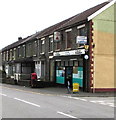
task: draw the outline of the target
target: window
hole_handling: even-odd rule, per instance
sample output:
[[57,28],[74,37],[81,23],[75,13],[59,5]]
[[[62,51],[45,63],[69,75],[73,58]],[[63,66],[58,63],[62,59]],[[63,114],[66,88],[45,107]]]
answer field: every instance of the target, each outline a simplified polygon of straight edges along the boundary
[[28,43],[26,47],[26,56],[29,57],[32,55],[32,47],[31,43]]
[[16,60],[16,48],[14,48],[13,59],[14,60]]
[[42,38],[41,41],[41,53],[44,54],[45,50],[45,38]]
[[87,36],[87,29],[88,28],[85,27],[81,28],[77,31],[79,31],[79,36]]
[[71,37],[71,33],[72,29],[69,29],[65,31],[66,33],[65,48],[68,49],[66,48],[71,48],[72,42]]
[[6,61],[6,52],[4,52],[3,56],[3,60]]
[[18,59],[21,55],[21,47],[19,45],[18,50]]
[[9,58],[9,52],[7,51],[6,59],[8,62]]
[[13,52],[11,48],[10,53],[10,60],[12,60],[13,54],[12,55]]
[[55,42],[54,44],[55,46],[55,50],[60,50],[61,46],[61,42]]
[[33,46],[33,56],[36,56],[37,54],[37,41],[34,41]]
[[26,51],[25,53],[26,48],[25,50],[25,45],[23,45],[22,48],[22,57],[24,58],[26,55]]
[[52,52],[53,50],[53,37],[49,37],[49,52]]
[[76,43],[78,43],[78,48],[83,48],[86,43],[87,45],[87,27],[84,25],[86,24],[82,25],[81,25],[77,27],[78,31],[78,35],[76,39]]
[[41,61],[41,69],[42,73],[41,71],[41,77],[44,77],[45,75],[45,62],[43,61]]

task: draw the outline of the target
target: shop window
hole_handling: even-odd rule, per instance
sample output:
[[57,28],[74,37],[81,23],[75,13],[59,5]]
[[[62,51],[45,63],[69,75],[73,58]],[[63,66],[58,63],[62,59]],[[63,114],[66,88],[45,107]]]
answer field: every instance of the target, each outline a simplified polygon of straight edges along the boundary
[[73,66],[73,61],[69,61],[69,66]]
[[73,83],[78,83],[80,87],[83,87],[83,67],[73,67],[73,76],[72,77]]
[[69,63],[68,65],[69,61],[65,61],[65,66],[69,66]]
[[74,66],[77,67],[78,65],[78,61],[74,61]]
[[56,64],[56,66],[61,66],[61,61],[57,61]]
[[64,62],[65,63],[66,62],[62,61],[61,62],[61,66],[65,66]]
[[80,64],[77,66],[83,67],[83,60],[80,60],[78,64]]
[[65,83],[65,67],[56,67],[56,83],[63,84]]

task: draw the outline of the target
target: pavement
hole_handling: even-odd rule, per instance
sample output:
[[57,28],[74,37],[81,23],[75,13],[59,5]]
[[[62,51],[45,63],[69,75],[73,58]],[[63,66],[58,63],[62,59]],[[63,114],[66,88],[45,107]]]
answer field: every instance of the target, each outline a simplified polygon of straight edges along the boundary
[[[114,97],[115,93],[113,92],[106,92],[100,93],[102,92],[96,93],[84,92],[80,90],[79,92],[73,93],[74,92],[68,93],[67,88],[57,87],[48,87],[46,88],[40,88],[38,89],[42,92],[41,93],[53,94],[58,95],[71,95],[73,97]],[[33,91],[35,89],[35,90],[39,88],[34,88],[33,87]]]
[[64,95],[69,96],[69,95],[73,97],[114,97],[116,94],[113,92],[98,92],[96,93],[84,92],[81,90],[78,91],[80,92],[74,93],[71,91],[71,93],[68,93],[67,88],[63,87],[55,86],[56,87],[51,87],[37,88],[31,88],[23,86],[14,85],[6,84],[2,84],[3,87],[7,87],[12,88],[24,90],[43,94],[59,95]]

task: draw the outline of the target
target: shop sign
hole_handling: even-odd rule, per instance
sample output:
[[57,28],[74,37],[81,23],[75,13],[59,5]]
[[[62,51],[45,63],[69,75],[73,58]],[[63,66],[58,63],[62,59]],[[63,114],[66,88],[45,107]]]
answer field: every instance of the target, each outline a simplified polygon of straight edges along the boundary
[[60,32],[54,32],[54,42],[58,42],[61,41],[61,36]]
[[64,56],[77,55],[85,54],[85,49],[80,49],[78,50],[65,51],[59,52],[54,52],[53,56]]
[[87,37],[85,36],[77,36],[76,41],[78,44],[87,44]]

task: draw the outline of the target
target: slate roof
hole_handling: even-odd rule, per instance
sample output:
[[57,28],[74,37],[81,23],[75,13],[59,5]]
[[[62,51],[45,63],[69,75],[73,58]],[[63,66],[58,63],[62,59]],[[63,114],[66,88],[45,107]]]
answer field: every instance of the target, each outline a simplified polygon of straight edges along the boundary
[[19,45],[34,39],[39,38],[45,37],[45,36],[53,34],[56,30],[64,29],[68,27],[70,27],[75,24],[80,22],[83,21],[87,20],[88,17],[103,7],[109,3],[110,2],[105,2],[101,4],[100,4],[85,11],[69,18],[63,21],[56,24],[45,29],[30,36],[19,41],[17,41],[13,43],[10,45],[9,45],[2,49],[2,51],[4,51],[15,47]]

